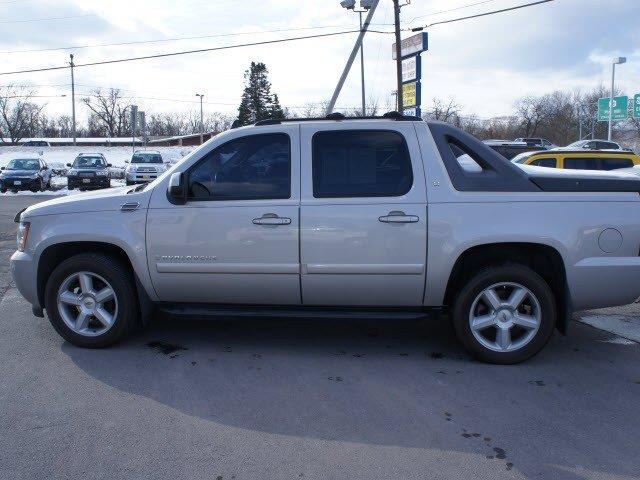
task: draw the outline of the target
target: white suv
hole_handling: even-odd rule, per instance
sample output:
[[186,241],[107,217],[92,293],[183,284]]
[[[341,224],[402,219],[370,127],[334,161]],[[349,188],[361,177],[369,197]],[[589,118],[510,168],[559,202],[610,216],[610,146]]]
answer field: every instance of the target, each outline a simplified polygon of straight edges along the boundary
[[163,162],[162,155],[157,151],[144,150],[146,151],[135,151],[125,170],[125,177],[127,186],[137,183],[145,183],[154,180],[167,169],[167,165]]

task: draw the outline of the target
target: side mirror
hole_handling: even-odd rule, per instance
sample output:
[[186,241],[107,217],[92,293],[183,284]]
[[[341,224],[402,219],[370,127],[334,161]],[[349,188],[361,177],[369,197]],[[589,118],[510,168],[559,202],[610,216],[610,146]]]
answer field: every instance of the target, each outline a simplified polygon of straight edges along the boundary
[[109,163],[108,162],[107,167],[112,167],[112,165],[113,164]]
[[0,171],[6,170],[5,169],[5,167],[0,167]]
[[67,167],[71,167],[72,166],[71,163],[67,163],[66,165]]
[[181,172],[176,172],[171,175],[167,191],[167,197],[171,203],[178,205],[182,205],[186,203],[187,193],[185,182],[185,175]]
[[129,162],[129,160],[124,160],[126,161],[124,162],[128,164]]

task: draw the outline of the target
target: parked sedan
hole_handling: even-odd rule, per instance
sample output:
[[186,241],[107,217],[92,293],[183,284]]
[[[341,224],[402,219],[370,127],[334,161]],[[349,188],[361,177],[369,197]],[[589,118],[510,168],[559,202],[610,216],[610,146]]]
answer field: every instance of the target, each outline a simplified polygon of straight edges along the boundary
[[582,140],[574,142],[566,146],[565,149],[574,150],[582,149],[587,150],[624,150],[629,151],[629,149],[622,147],[619,143],[607,140],[593,139],[589,140]]
[[66,164],[70,168],[67,173],[68,189],[71,190],[78,188],[81,190],[89,189],[106,188],[110,188],[110,173],[109,169],[112,165],[108,163],[103,154],[87,154],[81,153],[76,158],[73,164]]
[[43,191],[51,186],[51,170],[41,158],[21,158],[11,160],[6,167],[1,167],[0,180],[0,192],[4,193],[8,190],[15,192],[20,190]]

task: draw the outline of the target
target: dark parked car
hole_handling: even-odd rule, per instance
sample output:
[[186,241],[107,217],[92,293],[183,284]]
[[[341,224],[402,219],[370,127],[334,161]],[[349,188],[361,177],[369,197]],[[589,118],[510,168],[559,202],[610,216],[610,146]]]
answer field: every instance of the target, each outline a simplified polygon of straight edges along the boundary
[[51,186],[51,170],[43,160],[39,158],[24,158],[11,160],[6,167],[1,167],[0,178],[0,192],[4,193],[8,190],[15,192],[19,190],[43,191]]
[[23,142],[22,141],[21,145],[27,147],[49,147],[50,145],[51,144],[47,141],[39,140],[31,140]]
[[530,146],[542,147],[546,149],[551,149],[557,147],[552,142],[545,138],[539,138],[541,137],[533,138],[528,137],[526,138],[519,138],[515,139],[515,142],[520,142],[525,143]]
[[546,148],[541,146],[533,146],[523,142],[517,142],[494,140],[486,140],[484,143],[507,159],[510,160],[521,153],[535,151],[546,150]]
[[101,153],[81,153],[76,158],[73,164],[66,164],[71,168],[67,171],[68,189],[71,190],[78,188],[81,190],[89,189],[110,188],[110,170],[111,164],[107,163],[106,158]]

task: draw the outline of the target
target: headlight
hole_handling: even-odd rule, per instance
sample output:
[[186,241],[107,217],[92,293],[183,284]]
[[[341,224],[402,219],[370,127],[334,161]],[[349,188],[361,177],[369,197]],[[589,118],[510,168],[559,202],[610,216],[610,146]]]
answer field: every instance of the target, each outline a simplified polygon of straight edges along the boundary
[[33,174],[28,178],[32,179],[36,179],[40,176],[39,175],[38,173],[35,173]]
[[76,176],[78,174],[78,170],[72,168],[67,171],[67,176]]
[[127,173],[135,173],[137,171],[137,167],[133,165],[131,165],[127,167],[126,170]]
[[17,243],[17,247],[18,251],[23,252],[25,249],[28,237],[30,226],[30,222],[21,221],[19,224],[16,237]]
[[99,176],[108,176],[109,174],[110,173],[106,170],[98,170],[97,172],[96,170],[96,175]]

